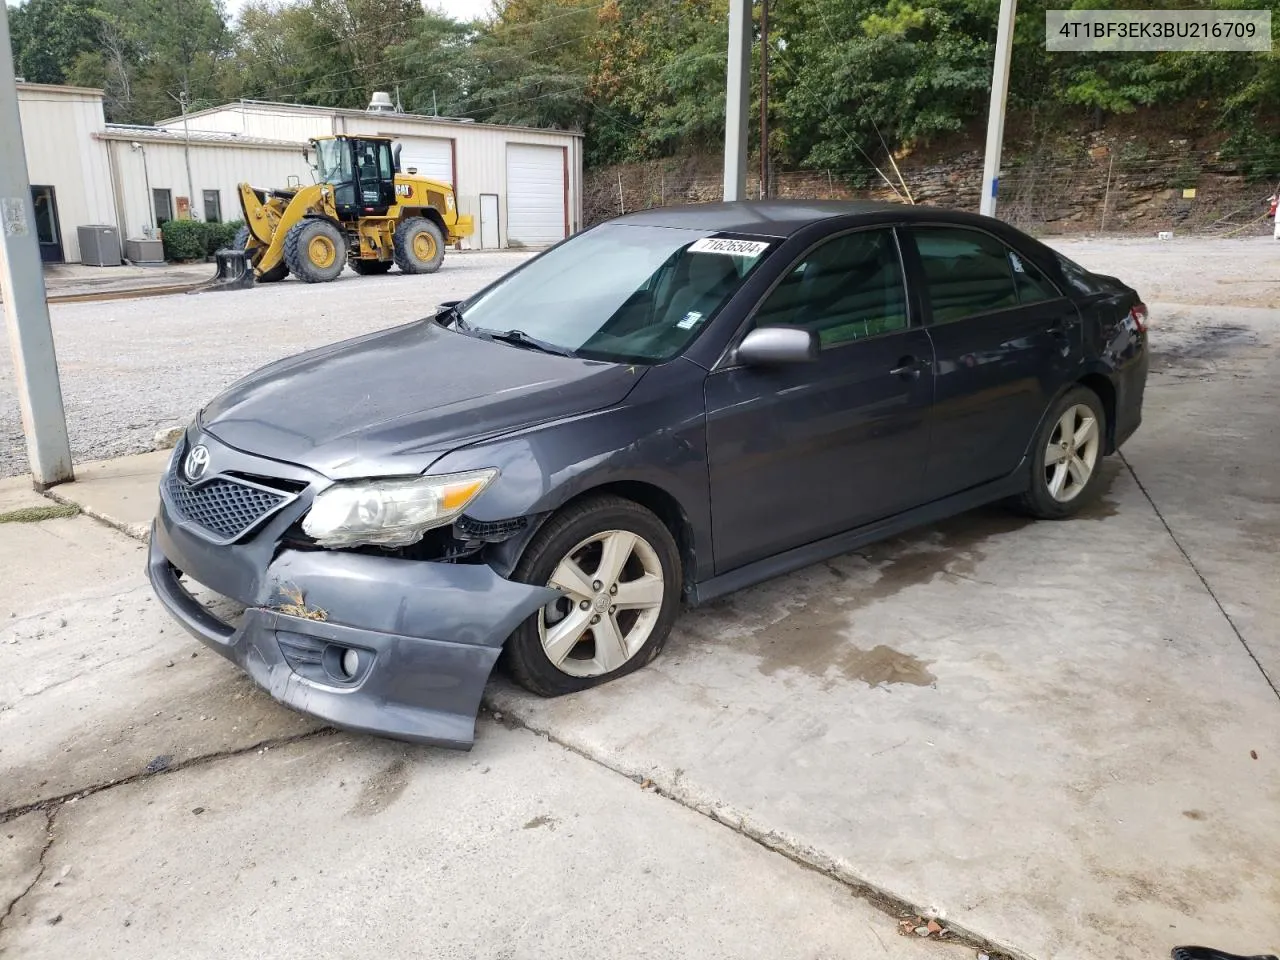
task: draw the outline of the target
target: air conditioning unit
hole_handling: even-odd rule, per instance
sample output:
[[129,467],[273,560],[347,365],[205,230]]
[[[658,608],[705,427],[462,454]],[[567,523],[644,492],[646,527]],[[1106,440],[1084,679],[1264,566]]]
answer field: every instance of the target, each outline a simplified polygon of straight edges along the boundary
[[118,228],[110,225],[84,225],[77,228],[77,232],[81,256],[81,263],[85,265],[106,266],[121,266],[121,248]]
[[163,242],[159,239],[139,238],[130,238],[125,241],[125,257],[130,263],[143,265],[162,264],[164,260]]

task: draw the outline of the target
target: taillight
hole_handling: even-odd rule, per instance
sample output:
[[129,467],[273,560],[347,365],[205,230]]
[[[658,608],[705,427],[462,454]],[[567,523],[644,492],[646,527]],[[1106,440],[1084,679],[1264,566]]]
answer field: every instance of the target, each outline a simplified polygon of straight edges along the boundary
[[1138,303],[1130,309],[1129,316],[1138,332],[1143,333],[1147,332],[1148,309],[1144,303]]

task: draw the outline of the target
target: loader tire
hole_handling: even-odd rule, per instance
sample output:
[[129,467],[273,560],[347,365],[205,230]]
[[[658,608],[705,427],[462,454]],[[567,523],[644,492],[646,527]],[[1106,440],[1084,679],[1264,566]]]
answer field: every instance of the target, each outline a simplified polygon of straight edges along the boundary
[[[271,269],[260,274],[255,273],[257,282],[266,283],[281,281],[289,275],[288,266],[282,261]],[[250,234],[248,226],[241,226],[235,235],[231,245],[233,249],[246,250]]]
[[335,279],[342,271],[347,261],[345,239],[340,229],[329,221],[310,217],[294,225],[286,235],[284,247],[284,261],[290,273],[307,283],[326,282]]
[[387,273],[392,268],[393,262],[368,259],[350,260],[350,265],[354,272],[360,275],[379,275]]
[[410,217],[402,221],[395,230],[393,244],[394,261],[402,272],[414,274],[435,273],[439,268],[444,255],[444,237],[439,227],[430,220],[423,217]]

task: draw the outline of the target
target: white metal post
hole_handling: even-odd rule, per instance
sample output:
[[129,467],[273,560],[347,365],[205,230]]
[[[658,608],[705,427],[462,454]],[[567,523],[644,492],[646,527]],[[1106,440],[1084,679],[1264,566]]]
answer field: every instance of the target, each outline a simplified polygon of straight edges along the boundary
[[998,183],[1009,79],[1014,25],[1016,10],[1016,0],[1001,0],[993,72],[985,154],[980,214],[995,217]]
[[727,56],[727,70],[723,198],[726,202],[745,199],[747,167],[747,130],[750,101],[750,56],[752,37],[752,0],[729,0],[729,34]]
[[0,71],[0,285],[31,474],[38,490],[74,479],[66,423],[43,279],[43,274],[22,135],[6,4],[0,8]]

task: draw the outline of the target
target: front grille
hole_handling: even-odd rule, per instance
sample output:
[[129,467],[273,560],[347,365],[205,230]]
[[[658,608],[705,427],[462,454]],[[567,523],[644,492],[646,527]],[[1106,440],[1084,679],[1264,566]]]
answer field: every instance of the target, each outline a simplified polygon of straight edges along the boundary
[[274,492],[258,486],[218,477],[198,485],[188,484],[178,476],[176,470],[166,478],[167,492],[175,512],[179,518],[197,526],[222,541],[230,541],[242,535],[268,515],[292,498],[289,494]]

